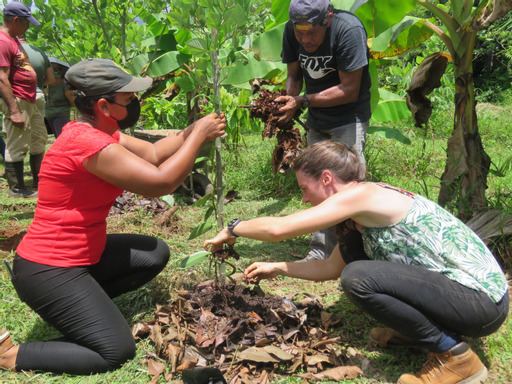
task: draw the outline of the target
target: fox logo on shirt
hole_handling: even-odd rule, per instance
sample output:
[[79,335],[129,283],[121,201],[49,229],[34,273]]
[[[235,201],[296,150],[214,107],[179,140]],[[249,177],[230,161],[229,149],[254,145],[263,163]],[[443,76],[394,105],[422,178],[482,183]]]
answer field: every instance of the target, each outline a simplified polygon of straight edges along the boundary
[[332,60],[333,56],[309,56],[301,54],[299,56],[299,62],[302,69],[305,70],[312,79],[319,79],[325,76],[331,72],[336,71],[336,69],[328,65]]

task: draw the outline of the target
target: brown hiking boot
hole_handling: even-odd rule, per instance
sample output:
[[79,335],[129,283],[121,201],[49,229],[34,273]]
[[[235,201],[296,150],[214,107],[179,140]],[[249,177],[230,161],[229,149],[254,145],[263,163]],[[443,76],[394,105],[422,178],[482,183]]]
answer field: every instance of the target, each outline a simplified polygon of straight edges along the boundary
[[10,335],[8,331],[4,329],[0,329],[0,356],[2,355],[13,347],[13,344]]
[[402,346],[417,346],[417,342],[409,338],[390,328],[375,328],[370,331],[368,344],[372,347],[378,347],[385,348],[389,345]]
[[463,342],[458,344],[447,352],[441,353],[430,353],[429,359],[418,373],[414,374],[405,374],[400,377],[397,384],[482,384],[486,382],[487,376],[487,370],[479,358],[466,343]]

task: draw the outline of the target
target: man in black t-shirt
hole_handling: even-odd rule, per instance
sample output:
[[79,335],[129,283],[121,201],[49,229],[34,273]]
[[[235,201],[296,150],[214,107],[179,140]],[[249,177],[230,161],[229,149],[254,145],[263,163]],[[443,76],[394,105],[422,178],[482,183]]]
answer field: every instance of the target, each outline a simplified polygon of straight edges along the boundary
[[[283,39],[282,61],[287,64],[287,73],[286,90],[288,95],[276,100],[287,102],[280,110],[283,114],[282,120],[286,121],[292,118],[300,107],[309,109],[306,124],[309,129],[307,136],[308,145],[325,140],[332,139],[355,149],[364,165],[364,151],[368,122],[371,116],[370,99],[369,50],[367,44],[367,35],[363,24],[355,15],[349,12],[334,9],[328,0],[292,0],[289,9],[290,20],[286,23]],[[310,260],[329,257],[337,242],[334,229],[330,229],[314,233],[310,246],[311,250],[306,259]],[[305,83],[305,93],[301,96],[303,83]]]

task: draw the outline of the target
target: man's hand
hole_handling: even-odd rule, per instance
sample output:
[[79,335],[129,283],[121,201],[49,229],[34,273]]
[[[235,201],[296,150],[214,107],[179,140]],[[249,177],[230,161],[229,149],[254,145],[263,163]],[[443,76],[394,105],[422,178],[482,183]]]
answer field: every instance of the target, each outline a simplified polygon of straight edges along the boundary
[[9,118],[14,126],[18,127],[19,128],[24,129],[25,125],[25,122],[23,117],[21,113],[18,111],[19,112],[14,112],[10,114]]
[[300,107],[300,100],[303,98],[299,96],[280,96],[275,99],[275,103],[276,102],[285,104],[279,109],[279,113],[283,115],[279,120],[280,123],[285,123],[292,120],[291,119],[295,116],[297,111]]

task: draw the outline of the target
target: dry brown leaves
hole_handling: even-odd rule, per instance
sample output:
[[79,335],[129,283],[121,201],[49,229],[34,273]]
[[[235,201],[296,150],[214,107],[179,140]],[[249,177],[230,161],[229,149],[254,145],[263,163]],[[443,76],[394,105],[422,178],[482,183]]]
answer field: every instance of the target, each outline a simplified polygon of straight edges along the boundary
[[441,52],[434,53],[425,58],[416,70],[411,81],[406,97],[406,103],[415,120],[415,126],[420,128],[427,122],[431,115],[432,111],[431,101],[427,97],[434,89],[442,86],[440,81],[446,69],[448,62],[452,60],[450,55]]
[[154,222],[163,227],[169,227],[174,226],[176,219],[174,213],[181,207],[177,206],[170,207],[158,198],[151,198],[138,195],[128,191],[124,191],[116,200],[109,213],[109,216],[118,215],[135,212],[149,212],[159,218]]
[[274,174],[278,173],[284,173],[289,171],[292,163],[303,143],[300,131],[293,126],[293,121],[289,121],[285,123],[279,121],[280,117],[279,108],[285,104],[276,102],[275,99],[280,96],[286,95],[286,91],[272,92],[262,87],[259,92],[259,97],[254,100],[250,106],[250,118],[260,118],[265,124],[265,128],[262,134],[263,138],[271,138],[276,136],[277,140],[277,144],[274,150],[272,160],[272,167]]
[[163,374],[166,380],[174,379],[182,370],[208,366],[220,369],[229,384],[269,383],[273,373],[293,374],[299,369],[307,372],[298,376],[311,380],[353,378],[363,374],[359,367],[344,367],[342,362],[347,360],[346,352],[339,346],[337,337],[332,337],[326,330],[339,321],[333,314],[326,311],[315,297],[307,297],[297,302],[277,296],[266,294],[257,286],[252,287],[241,284],[210,286],[195,292],[182,292],[177,300],[169,305],[157,307],[154,321],[136,324],[133,329],[134,338],[151,338],[156,353],[149,353],[148,368],[155,381]]

